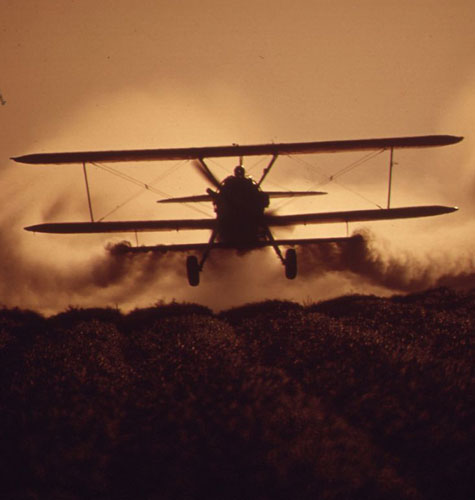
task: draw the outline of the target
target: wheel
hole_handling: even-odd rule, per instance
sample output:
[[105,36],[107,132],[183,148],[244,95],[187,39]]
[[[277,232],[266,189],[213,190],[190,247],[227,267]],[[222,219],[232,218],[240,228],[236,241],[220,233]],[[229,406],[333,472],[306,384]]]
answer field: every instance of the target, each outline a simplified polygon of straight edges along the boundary
[[191,286],[198,286],[199,284],[200,278],[199,274],[200,270],[197,257],[195,256],[188,256],[186,263],[188,281]]
[[288,249],[286,253],[285,260],[285,274],[287,279],[293,279],[296,277],[297,273],[297,260],[296,251],[293,249]]

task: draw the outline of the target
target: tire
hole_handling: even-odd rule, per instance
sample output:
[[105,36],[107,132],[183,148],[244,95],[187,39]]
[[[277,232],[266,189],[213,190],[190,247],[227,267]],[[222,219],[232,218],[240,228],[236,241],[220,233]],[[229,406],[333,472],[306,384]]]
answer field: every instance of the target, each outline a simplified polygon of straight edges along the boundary
[[186,261],[187,275],[190,286],[198,286],[200,281],[200,270],[197,257],[195,256],[189,256]]
[[294,279],[297,275],[297,258],[295,249],[288,249],[286,253],[285,262],[285,274],[287,279]]

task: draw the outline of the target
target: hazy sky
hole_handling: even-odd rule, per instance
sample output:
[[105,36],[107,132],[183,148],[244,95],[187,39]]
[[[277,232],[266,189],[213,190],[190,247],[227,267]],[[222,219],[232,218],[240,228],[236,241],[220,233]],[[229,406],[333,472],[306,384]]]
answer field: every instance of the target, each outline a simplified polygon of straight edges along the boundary
[[[153,263],[120,263],[120,272],[112,265],[104,247],[111,237],[63,237],[25,233],[22,226],[53,220],[87,220],[87,210],[79,167],[25,167],[8,160],[12,156],[47,151],[165,147],[343,139],[443,133],[466,136],[462,144],[442,149],[397,153],[393,203],[460,205],[460,212],[437,220],[367,224],[382,260],[419,269],[432,285],[444,272],[473,273],[475,193],[473,123],[475,108],[475,4],[471,0],[327,1],[144,1],[0,0],[0,95],[0,175],[3,197],[1,223],[3,284],[0,288],[0,303],[50,311],[70,305],[145,305],[173,298],[226,307],[246,301],[277,297],[309,301],[351,291],[388,291],[387,284],[335,270],[289,283],[282,278],[282,270],[270,251],[210,264],[208,284],[205,271],[200,289],[187,288],[182,255],[168,260],[157,270]],[[349,177],[345,186],[326,185],[330,195],[323,201],[284,206],[285,213],[371,206],[347,188],[355,189],[380,204],[385,201],[387,159],[383,155]],[[281,159],[269,179],[269,187],[311,188],[334,171],[354,161],[355,157],[330,158],[326,155],[299,162]],[[170,195],[201,194],[207,186],[184,165],[160,164],[127,171],[148,182],[173,169],[177,171],[158,180],[156,188]],[[98,212],[103,214],[137,191],[136,185],[130,192],[99,172],[93,172],[93,191]],[[186,208],[172,212],[157,208],[155,195],[145,194],[113,216],[117,218],[202,216]],[[217,175],[224,176],[232,163],[214,165]],[[148,237],[148,241],[167,242],[167,234]],[[323,234],[316,225],[305,233],[306,237]],[[192,234],[190,240],[207,238]]]

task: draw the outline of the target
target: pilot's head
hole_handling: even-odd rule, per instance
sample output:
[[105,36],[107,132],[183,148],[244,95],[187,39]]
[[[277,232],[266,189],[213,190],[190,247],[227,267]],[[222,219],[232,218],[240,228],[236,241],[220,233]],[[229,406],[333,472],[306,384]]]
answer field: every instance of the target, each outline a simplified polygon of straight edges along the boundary
[[234,172],[235,177],[242,178],[244,178],[245,174],[245,170],[241,165],[237,165],[239,166],[235,167]]

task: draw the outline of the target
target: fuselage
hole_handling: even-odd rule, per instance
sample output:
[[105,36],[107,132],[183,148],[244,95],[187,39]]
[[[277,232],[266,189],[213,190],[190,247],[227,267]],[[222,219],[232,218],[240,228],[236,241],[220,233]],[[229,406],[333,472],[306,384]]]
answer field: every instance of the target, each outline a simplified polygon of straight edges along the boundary
[[265,192],[261,191],[258,185],[249,177],[238,171],[238,175],[233,175],[226,178],[221,184],[218,192],[213,194],[213,201],[217,217],[217,237],[220,242],[239,248],[248,248],[264,237],[265,229],[263,222],[264,212],[269,203],[269,197]]

